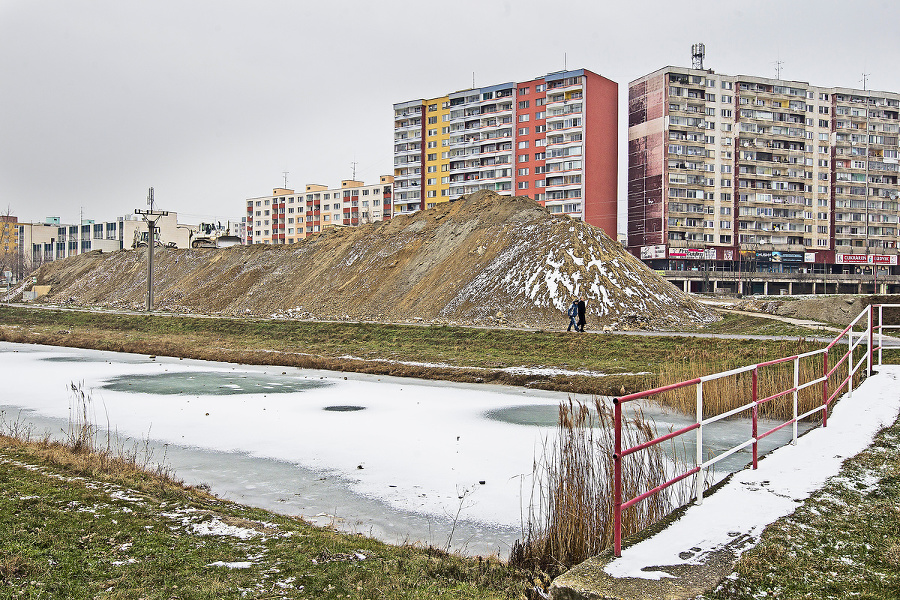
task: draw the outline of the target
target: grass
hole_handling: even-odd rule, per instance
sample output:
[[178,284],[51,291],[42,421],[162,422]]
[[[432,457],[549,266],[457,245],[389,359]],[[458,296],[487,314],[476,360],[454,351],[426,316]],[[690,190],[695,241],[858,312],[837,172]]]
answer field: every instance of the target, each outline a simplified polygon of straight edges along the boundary
[[302,520],[226,502],[170,479],[165,473],[144,471],[136,453],[117,450],[97,439],[97,431],[83,416],[88,414],[86,397],[76,388],[68,439],[61,442],[33,438],[31,431],[20,423],[6,423],[0,439],[0,593],[5,598],[128,599],[330,598],[379,599],[422,598],[474,599],[519,598],[528,588],[527,573],[507,566],[495,557],[462,558],[432,547],[392,546],[361,536],[344,534],[311,525]]
[[870,447],[844,463],[840,473],[798,507],[794,513],[777,521],[766,529],[759,544],[742,555],[733,574],[714,591],[704,596],[708,600],[748,600],[761,598],[802,599],[848,598],[893,599],[900,597],[900,484],[900,418],[893,425],[880,432]]
[[[443,326],[414,326],[365,323],[334,323],[131,315],[7,307],[0,307],[0,340],[235,362],[346,370],[378,374],[529,386],[563,392],[611,395],[654,387],[659,372],[666,366],[711,345],[709,339],[693,337],[606,335],[578,335],[561,331],[494,330]],[[768,341],[717,339],[714,346],[731,361],[740,364],[779,357],[779,349]],[[500,369],[520,366],[561,368],[605,373],[604,377],[510,373]],[[799,346],[811,350],[822,345],[807,341]],[[449,365],[402,364],[398,361]]]
[[[735,361],[715,346],[687,352],[682,358],[662,367],[659,374],[659,386],[667,385],[737,368],[748,363]],[[721,414],[751,402],[752,396],[753,372],[746,372],[705,382],[703,386],[703,408],[705,417]],[[759,368],[757,372],[757,398],[762,399],[772,397],[794,387],[794,363],[791,361]],[[697,386],[689,386],[659,394],[653,399],[660,404],[671,407],[685,414],[696,413],[697,397]],[[788,394],[759,405],[759,417],[786,420],[793,417],[793,394]],[[820,378],[823,373],[823,354],[799,358],[798,371],[798,383],[802,385]],[[806,387],[798,391],[798,414],[803,414],[823,403],[823,387],[820,383]],[[778,356],[786,357],[810,351],[810,346],[802,341],[789,342],[784,341],[772,344]],[[828,380],[829,397],[848,375],[846,360]],[[835,346],[828,354],[829,366],[833,367],[846,352],[846,346]],[[854,388],[862,382],[866,369],[860,368],[853,377]],[[755,359],[751,357],[750,364],[766,361],[768,352],[760,351]],[[863,349],[856,349],[854,356],[854,363],[861,358]],[[821,413],[815,413],[812,418],[821,420]],[[747,411],[739,416],[750,416]]]

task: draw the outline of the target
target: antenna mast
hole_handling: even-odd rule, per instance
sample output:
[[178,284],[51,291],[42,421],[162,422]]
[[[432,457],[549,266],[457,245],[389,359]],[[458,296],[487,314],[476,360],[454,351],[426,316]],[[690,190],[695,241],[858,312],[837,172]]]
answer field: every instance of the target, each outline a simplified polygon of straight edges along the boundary
[[784,64],[784,61],[778,60],[775,61],[776,75],[776,79],[780,80],[781,78],[782,65]]
[[286,190],[287,188],[287,175],[290,173],[287,171],[283,171],[284,187]]
[[352,171],[352,180],[356,182],[356,169],[358,162],[354,161],[352,163],[351,161]]
[[705,44],[702,43],[692,44],[692,69],[703,70],[703,61],[705,57]]

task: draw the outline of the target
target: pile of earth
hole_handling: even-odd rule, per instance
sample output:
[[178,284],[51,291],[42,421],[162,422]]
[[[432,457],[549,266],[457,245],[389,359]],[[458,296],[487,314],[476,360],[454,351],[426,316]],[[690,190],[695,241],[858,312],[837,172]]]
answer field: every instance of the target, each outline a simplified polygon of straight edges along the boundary
[[[758,298],[743,300],[734,306],[738,309],[827,323],[843,326],[847,325],[871,304],[900,304],[900,295],[813,295],[811,296],[791,296],[774,298]],[[884,309],[885,323],[895,324],[897,320],[897,309]]]
[[[354,228],[333,228],[295,244],[238,246],[222,249],[156,249],[154,255],[154,309],[166,311],[213,315],[310,319],[554,327],[566,324],[565,310],[576,295],[587,299],[588,327],[672,328],[714,321],[717,316],[660,277],[599,229],[564,216],[550,214],[545,208],[525,197],[504,197],[484,190],[428,210]],[[139,310],[145,308],[147,252],[142,249],[110,253],[94,252],[43,265],[36,273],[39,284],[52,286],[43,303]]]

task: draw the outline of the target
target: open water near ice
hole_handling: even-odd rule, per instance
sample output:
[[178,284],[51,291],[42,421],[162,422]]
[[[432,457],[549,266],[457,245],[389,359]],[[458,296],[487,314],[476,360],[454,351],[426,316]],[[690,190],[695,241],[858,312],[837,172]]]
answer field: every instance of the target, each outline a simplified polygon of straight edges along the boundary
[[[31,424],[34,431],[64,437],[74,405],[70,387],[74,382],[90,395],[94,422],[113,431],[123,445],[149,449],[151,456],[188,484],[205,484],[220,497],[399,543],[410,542],[448,546],[453,549],[471,554],[497,554],[505,558],[513,541],[521,536],[521,513],[530,500],[532,462],[555,427],[559,402],[568,397],[556,393],[508,387],[435,382],[280,367],[259,367],[42,346],[0,343],[0,367],[11,376],[0,406],[4,420]],[[705,451],[722,449],[749,439],[749,423],[731,420],[704,429]],[[687,425],[691,419],[645,407],[645,414],[655,420],[659,430]],[[718,468],[719,477],[748,463],[747,452],[737,453]],[[783,444],[791,435],[787,428],[760,443],[762,451]],[[693,458],[692,436],[686,436],[678,451]]]

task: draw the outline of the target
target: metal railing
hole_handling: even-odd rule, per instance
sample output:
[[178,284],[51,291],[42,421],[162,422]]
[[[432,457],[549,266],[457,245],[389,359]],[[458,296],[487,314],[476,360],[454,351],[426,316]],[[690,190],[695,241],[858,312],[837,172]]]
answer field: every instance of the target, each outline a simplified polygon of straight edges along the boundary
[[[885,329],[900,329],[900,325],[884,325],[883,308],[900,308],[900,304],[869,305],[824,348],[805,353],[767,361],[619,397],[614,399],[615,450],[614,461],[614,556],[621,556],[622,542],[622,512],[649,497],[689,477],[697,475],[693,495],[699,505],[703,500],[703,487],[708,469],[717,463],[748,447],[752,447],[752,469],[758,468],[758,442],[788,426],[792,427],[791,445],[796,445],[798,434],[797,425],[801,420],[821,411],[823,427],[827,426],[828,408],[846,387],[848,393],[853,391],[853,376],[865,363],[867,376],[871,374],[876,350],[877,364],[881,366]],[[623,405],[631,401],[696,385],[696,422],[692,424],[630,448],[622,448]],[[623,474],[622,461],[625,457],[696,430],[696,459],[695,466],[680,473],[656,487],[627,500],[623,498]],[[704,383],[733,377],[750,372],[750,400],[737,408],[704,418]],[[706,426],[748,410],[751,411],[751,434],[748,439],[705,460],[703,456],[703,433]],[[759,370],[793,362],[793,382],[789,388],[777,391],[764,398],[759,397]],[[792,418],[764,432],[758,432],[760,406],[789,395],[792,403]],[[799,394],[802,390],[818,384],[822,385],[821,403],[802,414],[798,414]],[[822,355],[821,369],[817,376],[800,383],[800,360]],[[846,337],[847,350],[834,365],[829,368],[829,352]],[[829,380],[840,371],[847,376],[829,393]],[[865,345],[863,355],[854,363],[855,352],[860,345]],[[877,324],[873,321],[877,310]]]

